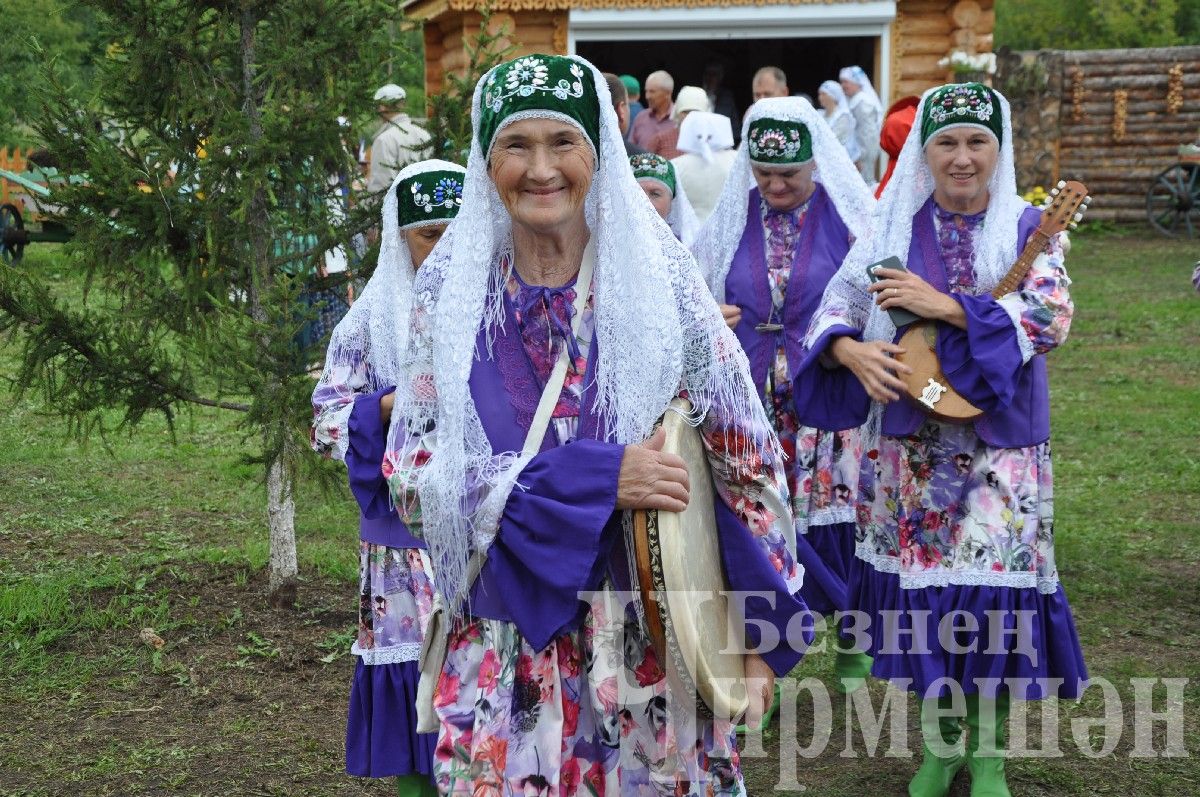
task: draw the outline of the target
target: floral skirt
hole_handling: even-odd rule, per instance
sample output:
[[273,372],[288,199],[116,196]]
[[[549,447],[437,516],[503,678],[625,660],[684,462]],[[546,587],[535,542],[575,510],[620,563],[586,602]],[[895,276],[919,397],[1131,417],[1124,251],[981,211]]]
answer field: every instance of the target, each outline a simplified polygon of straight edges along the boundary
[[865,459],[874,468],[873,481],[864,479],[859,510],[859,540],[849,585],[850,598],[868,624],[869,651],[874,657],[873,675],[898,682],[921,695],[948,694],[950,680],[967,694],[1009,691],[1017,698],[1076,697],[1088,677],[1070,609],[1055,566],[1051,454],[1049,443],[1021,448],[994,448],[978,438],[973,427],[927,422],[913,436],[883,437]]
[[434,768],[441,794],[474,796],[528,794],[567,797],[578,795],[702,797],[745,794],[731,723],[706,721],[668,699],[667,681],[646,636],[609,590],[596,593],[581,628],[558,637],[542,651],[534,651],[511,622],[473,618],[458,623],[452,631],[448,656],[433,698],[440,725]]
[[351,650],[358,658],[350,694],[346,736],[346,772],[364,778],[431,773],[436,739],[433,734],[416,734],[416,696],[419,671],[417,660],[432,609],[433,593],[430,564],[426,553],[420,549],[395,548],[364,542],[360,543],[360,585],[358,637]]

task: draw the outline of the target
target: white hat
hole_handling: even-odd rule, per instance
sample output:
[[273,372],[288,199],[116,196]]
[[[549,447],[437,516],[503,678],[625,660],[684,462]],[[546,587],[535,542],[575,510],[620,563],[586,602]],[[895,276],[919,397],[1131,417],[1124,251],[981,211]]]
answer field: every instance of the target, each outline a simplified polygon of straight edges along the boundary
[[381,102],[398,102],[406,99],[406,90],[402,87],[394,83],[390,83],[383,86],[376,91],[373,100]]
[[683,112],[700,111],[707,112],[711,110],[707,93],[703,88],[695,86],[684,86],[680,90],[675,101],[673,118],[677,120]]

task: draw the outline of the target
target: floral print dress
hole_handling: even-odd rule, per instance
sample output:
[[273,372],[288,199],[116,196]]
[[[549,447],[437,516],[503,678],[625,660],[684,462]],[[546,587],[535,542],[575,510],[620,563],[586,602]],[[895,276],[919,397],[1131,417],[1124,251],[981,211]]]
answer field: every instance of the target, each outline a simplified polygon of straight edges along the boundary
[[[417,661],[432,609],[433,597],[432,568],[426,552],[417,548],[396,548],[359,540],[359,577],[358,634],[351,651],[366,665],[388,664]],[[380,385],[365,357],[358,356],[345,363],[331,365],[313,394],[314,418],[310,442],[317,452],[329,458],[345,460],[349,441],[349,422],[356,398],[376,392],[389,385]]]
[[[663,668],[636,616],[620,601],[607,580],[593,596],[581,628],[559,636],[541,651],[534,650],[514,623],[467,616],[452,625],[447,659],[433,697],[441,727],[435,757],[435,777],[442,794],[479,796],[542,795],[548,797],[745,795],[732,724],[672,713]],[[731,469],[727,459],[742,448],[738,423],[713,413],[702,428],[719,494],[747,525],[792,592],[798,591],[801,574],[775,516],[763,509],[765,492],[783,495],[782,474],[757,462]],[[569,330],[576,286],[553,289],[525,285],[513,270],[506,286],[524,350],[543,386]],[[553,415],[552,430],[562,445],[575,439],[593,326],[591,296],[570,354],[574,364]],[[419,508],[410,493],[404,505],[409,528],[418,529]],[[419,446],[400,467],[417,467],[427,458]]]
[[[781,342],[776,351],[763,395],[764,405],[783,446],[787,461],[787,481],[797,533],[806,534],[811,528],[855,521],[854,501],[859,480],[861,453],[860,435],[856,429],[834,432],[801,425],[794,408],[792,380],[785,347]],[[782,318],[794,259],[811,200],[790,211],[773,211],[763,202],[763,221],[766,238],[766,265],[774,318]]]
[[[880,572],[899,573],[901,588],[912,589],[953,584],[1037,588],[1043,595],[1055,592],[1059,584],[1054,555],[1052,468],[1050,442],[1022,448],[993,448],[978,437],[973,424],[955,425],[927,419],[914,435],[903,437],[881,436],[877,449],[866,453],[875,480],[865,482],[859,510],[858,557]],[[1025,360],[1054,348],[1066,338],[1073,311],[1059,238],[1053,237],[1046,252],[1039,256],[1017,291],[998,300],[1016,326]],[[953,214],[933,205],[934,223],[950,292],[974,293],[973,240],[985,217]]]

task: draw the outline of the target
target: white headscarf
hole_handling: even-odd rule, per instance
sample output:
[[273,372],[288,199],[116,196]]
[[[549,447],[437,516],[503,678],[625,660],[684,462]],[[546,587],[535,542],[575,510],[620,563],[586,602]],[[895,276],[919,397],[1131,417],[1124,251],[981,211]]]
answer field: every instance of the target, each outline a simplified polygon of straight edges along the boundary
[[860,87],[860,91],[853,97],[849,99],[849,104],[853,106],[865,101],[871,103],[882,111],[882,106],[880,98],[874,88],[870,79],[859,65],[842,68],[839,73],[839,79],[850,79]]
[[751,122],[766,118],[804,123],[812,138],[815,166],[814,179],[821,184],[829,195],[841,219],[856,238],[864,238],[874,203],[874,199],[844,148],[822,116],[803,97],[763,98],[752,106],[743,123],[742,138],[735,160],[713,212],[705,222],[693,250],[714,296],[724,302],[725,281],[747,223],[747,194],[755,184],[748,151],[748,133]]
[[355,359],[368,361],[379,385],[398,384],[401,353],[407,342],[413,292],[414,269],[409,248],[402,236],[402,230],[433,224],[447,224],[444,218],[414,221],[401,227],[399,222],[397,189],[401,182],[419,174],[448,170],[466,175],[463,167],[445,160],[431,159],[408,165],[397,174],[384,198],[381,221],[382,227],[381,243],[377,266],[366,286],[332,333],[322,380],[332,378],[334,369],[340,365],[352,365]]
[[[846,116],[849,134],[847,140],[841,141],[852,161],[857,161],[862,155],[857,139],[855,118],[851,112],[842,86],[837,81],[827,80],[821,84],[819,90],[828,94],[836,101],[836,107],[827,117],[822,110],[822,115],[831,127],[836,129],[835,124],[841,117]],[[839,135],[839,141],[843,137]]]
[[710,112],[692,111],[681,123],[677,148],[682,152],[699,155],[708,164],[713,163],[713,153],[734,148],[731,120],[727,116]]
[[[879,309],[867,292],[869,281],[865,266],[894,255],[906,264],[912,237],[913,217],[933,193],[935,182],[925,157],[921,134],[927,99],[941,86],[925,91],[916,112],[916,120],[899,155],[894,173],[875,207],[871,224],[872,234],[857,239],[839,270],[830,281],[807,336],[806,344],[811,344],[832,324],[847,324],[864,330],[863,341],[892,340],[897,331],[887,312]],[[1020,216],[1029,205],[1017,195],[1009,102],[997,91],[1002,116],[1003,132],[997,163],[988,185],[990,198],[982,227],[976,234],[974,249],[975,290],[978,295],[989,292],[1000,282],[1017,258],[1017,236]],[[872,444],[878,435],[881,405],[873,404],[865,442]]]
[[[497,268],[502,256],[511,249],[512,222],[487,171],[487,159],[479,140],[481,91],[487,75],[476,86],[472,105],[473,137],[462,209],[419,272],[414,287],[419,304],[404,361],[405,376],[398,390],[385,460],[393,466],[405,461],[418,431],[436,428],[436,448],[423,468],[400,471],[419,496],[424,536],[429,544],[439,590],[449,603],[466,592],[468,563],[472,551],[485,551],[495,536],[507,498],[528,459],[516,451],[492,451],[468,385],[481,323],[494,332],[505,316],[503,289],[510,275]],[[587,60],[571,57],[591,73],[600,115],[597,170],[586,201],[586,218],[595,243],[594,318],[598,354],[595,409],[610,440],[627,445],[644,441],[680,387],[688,389],[696,424],[714,405],[751,420],[751,428],[769,429],[745,357],[709,295],[691,255],[662,220],[632,176],[605,79]],[[779,449],[771,436],[746,444]],[[561,113],[546,112],[544,116],[575,123]],[[544,115],[528,110],[515,115],[522,119]],[[461,612],[461,602],[449,610]]]
[[701,224],[682,184],[677,177],[675,194],[673,198],[671,208],[666,220],[668,225],[685,247],[690,249],[699,233]]

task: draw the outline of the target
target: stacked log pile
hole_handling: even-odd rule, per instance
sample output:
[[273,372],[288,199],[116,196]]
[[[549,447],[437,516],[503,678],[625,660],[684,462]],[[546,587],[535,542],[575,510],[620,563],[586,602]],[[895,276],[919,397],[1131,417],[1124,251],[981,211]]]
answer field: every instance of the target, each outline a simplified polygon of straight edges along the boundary
[[[1059,122],[1056,178],[1078,179],[1086,183],[1095,199],[1089,212],[1089,219],[1137,222],[1145,221],[1145,195],[1154,177],[1177,162],[1179,145],[1200,141],[1200,46],[1039,53],[1052,67],[1059,62]],[[1039,157],[1046,141],[1017,132],[1017,147],[1023,149],[1022,159]]]

